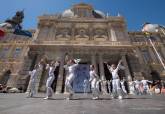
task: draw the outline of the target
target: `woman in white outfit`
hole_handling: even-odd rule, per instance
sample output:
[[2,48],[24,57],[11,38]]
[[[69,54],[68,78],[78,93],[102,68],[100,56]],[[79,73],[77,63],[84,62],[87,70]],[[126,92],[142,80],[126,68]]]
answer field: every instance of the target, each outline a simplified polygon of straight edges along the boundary
[[91,88],[93,96],[92,100],[93,98],[94,100],[99,98],[99,92],[97,86],[96,88],[97,84],[98,80],[99,80],[99,76],[96,74],[95,70],[94,65],[90,65],[90,77],[89,81],[91,84]]
[[39,71],[41,67],[41,65],[39,64],[37,65],[35,65],[34,69],[31,71],[29,71],[30,78],[29,87],[29,92],[28,97],[33,97],[34,96],[36,92],[35,87],[37,79],[37,76]]
[[120,85],[120,81],[119,77],[118,72],[120,68],[121,62],[123,61],[120,60],[117,66],[114,64],[113,63],[110,67],[107,63],[107,66],[112,75],[112,88],[113,86],[112,93],[113,93],[112,98],[114,98],[118,96],[118,99],[122,99],[123,98]]
[[69,97],[67,98],[68,100],[72,99],[73,94],[74,92],[72,86],[72,84],[75,78],[75,71],[78,65],[78,63],[81,61],[79,59],[75,60],[72,60],[72,59],[68,61],[67,65],[64,66],[64,68],[68,71],[68,75],[65,82],[66,88],[69,92]]
[[51,86],[55,78],[54,72],[59,65],[60,65],[58,61],[54,62],[53,60],[50,65],[48,64],[47,63],[46,69],[50,70],[49,71],[48,74],[48,78],[46,84],[46,97],[43,99],[50,99],[51,98],[53,94],[53,90]]

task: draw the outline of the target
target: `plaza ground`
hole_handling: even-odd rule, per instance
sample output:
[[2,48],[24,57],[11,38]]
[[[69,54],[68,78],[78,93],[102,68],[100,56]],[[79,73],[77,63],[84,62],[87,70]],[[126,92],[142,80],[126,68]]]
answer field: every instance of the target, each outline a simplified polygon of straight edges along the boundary
[[115,99],[111,99],[109,95],[102,95],[100,100],[91,100],[91,95],[78,94],[74,95],[74,99],[72,100],[65,100],[66,95],[62,94],[58,94],[54,95],[54,99],[50,100],[43,100],[45,94],[40,93],[34,98],[26,98],[26,94],[22,93],[16,94],[6,94],[0,93],[0,114],[145,114],[149,113],[150,114],[165,114],[165,96],[161,95],[150,95],[136,96],[130,95],[126,98],[122,100]]

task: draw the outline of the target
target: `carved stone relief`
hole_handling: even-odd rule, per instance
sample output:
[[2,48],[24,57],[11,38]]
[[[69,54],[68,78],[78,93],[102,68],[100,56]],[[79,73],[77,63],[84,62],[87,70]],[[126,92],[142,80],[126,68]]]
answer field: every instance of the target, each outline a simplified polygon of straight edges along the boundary
[[107,35],[106,30],[102,29],[96,29],[94,33],[95,33],[94,36],[94,38],[107,38]]
[[57,30],[57,34],[56,38],[70,38],[71,36],[71,30],[68,28],[60,28]]
[[87,30],[88,29],[81,28],[79,29],[77,29],[76,32],[76,36],[74,37],[79,38],[89,38],[89,36]]

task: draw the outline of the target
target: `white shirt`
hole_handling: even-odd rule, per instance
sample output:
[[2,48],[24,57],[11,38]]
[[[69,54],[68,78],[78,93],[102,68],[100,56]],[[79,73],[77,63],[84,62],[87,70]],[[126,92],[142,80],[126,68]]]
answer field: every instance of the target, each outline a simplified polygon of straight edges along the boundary
[[98,79],[98,75],[96,74],[94,70],[91,70],[90,73],[90,77],[89,81],[91,81],[95,79]]
[[34,70],[29,72],[30,76],[31,76],[31,80],[34,80],[32,81],[36,80],[37,74],[37,70],[35,68]]

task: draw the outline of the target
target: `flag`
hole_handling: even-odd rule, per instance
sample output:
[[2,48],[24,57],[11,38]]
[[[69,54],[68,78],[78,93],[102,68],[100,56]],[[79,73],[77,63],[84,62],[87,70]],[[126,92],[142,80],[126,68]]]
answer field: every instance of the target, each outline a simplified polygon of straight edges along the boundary
[[18,35],[29,36],[27,37],[32,37],[32,33],[28,31],[19,29],[15,29],[14,34]]
[[10,23],[4,22],[5,23],[0,23],[0,39],[2,39],[5,35],[7,32],[12,32],[13,31],[12,26]]
[[2,39],[5,35],[5,31],[2,29],[0,29],[0,39]]

